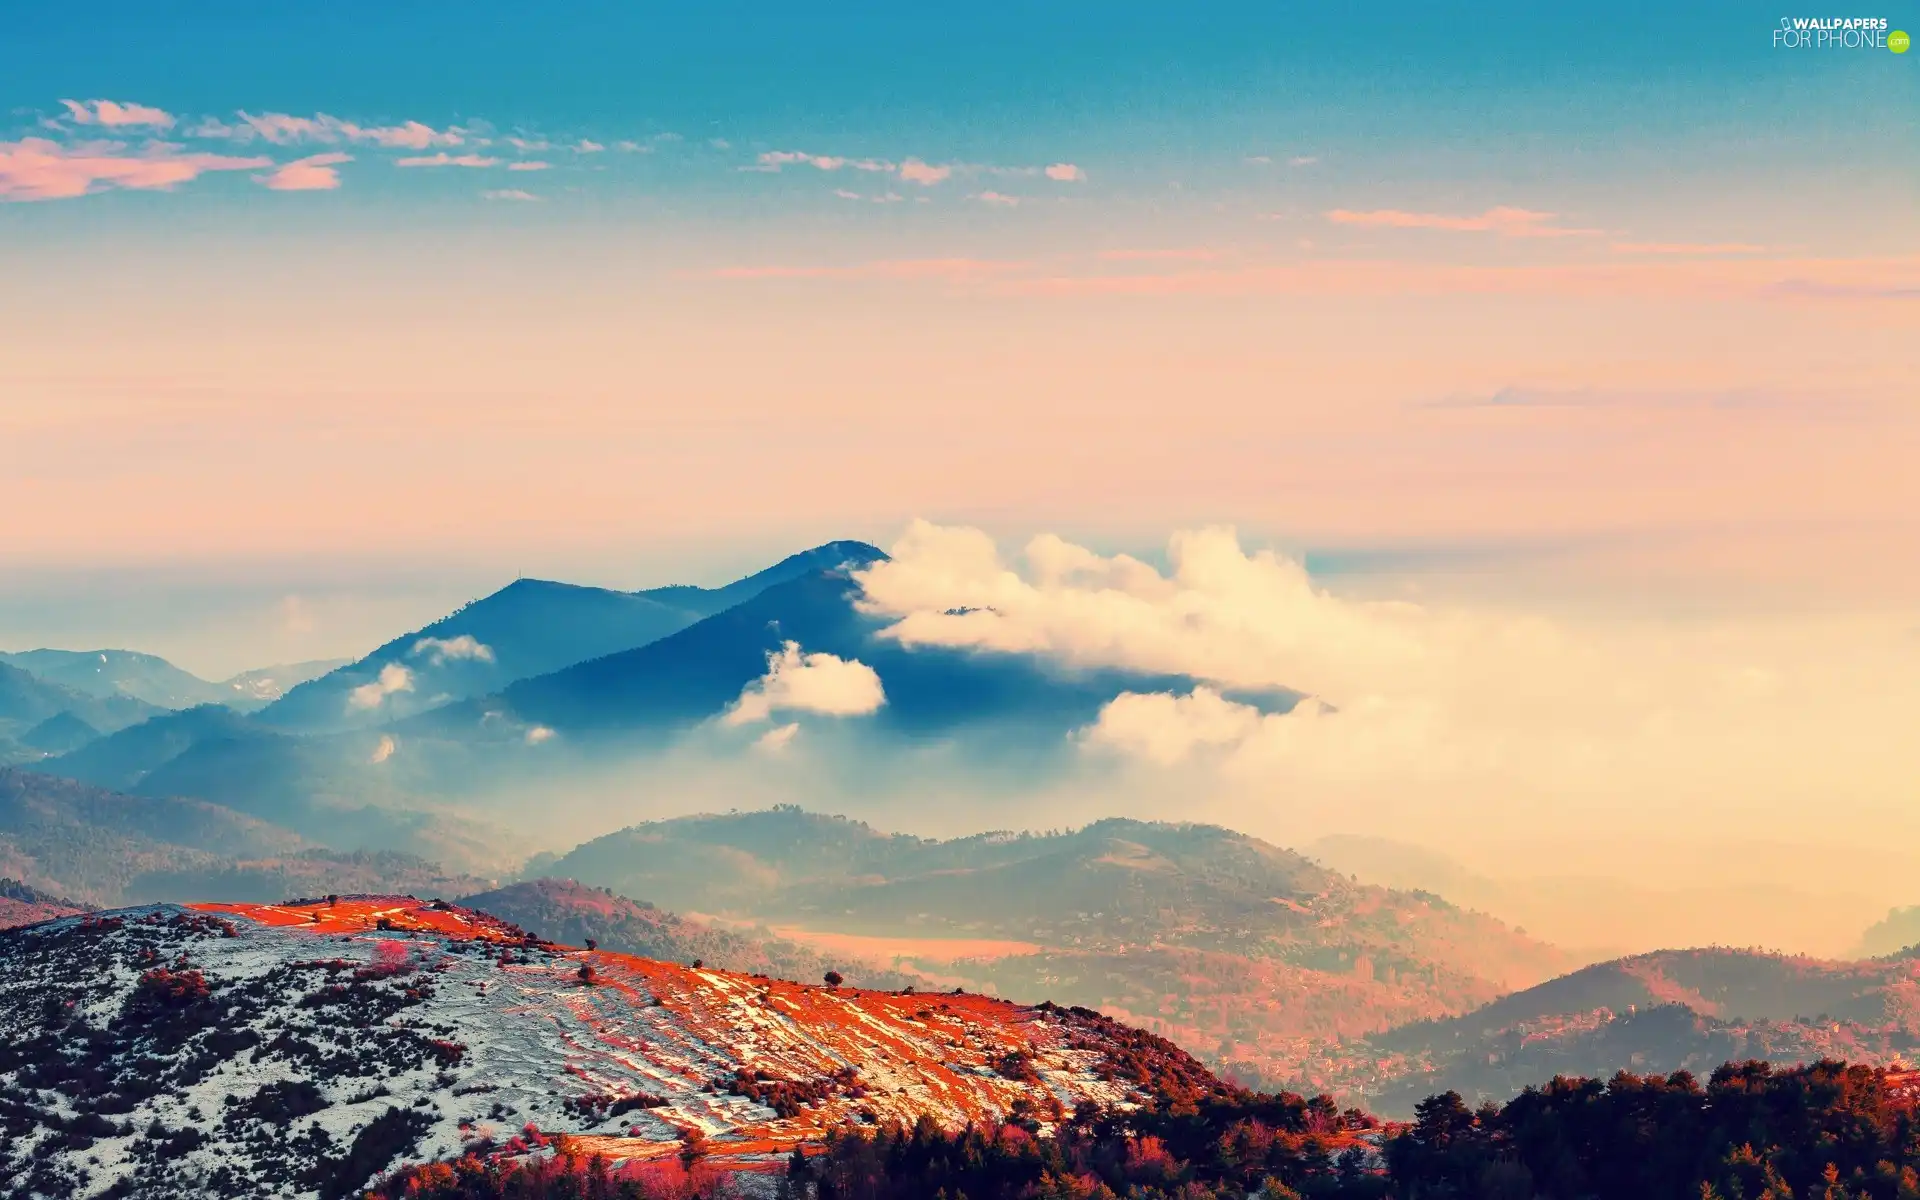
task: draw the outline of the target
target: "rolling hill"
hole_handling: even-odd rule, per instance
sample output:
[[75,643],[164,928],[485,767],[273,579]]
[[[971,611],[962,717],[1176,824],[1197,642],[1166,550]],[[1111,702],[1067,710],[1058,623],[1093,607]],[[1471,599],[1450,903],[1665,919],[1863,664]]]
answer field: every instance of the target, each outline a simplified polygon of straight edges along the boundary
[[633,593],[523,578],[423,628],[391,640],[363,658],[298,687],[259,713],[264,725],[309,733],[381,724],[467,698],[497,691],[513,682],[653,642],[772,586],[818,568],[873,561],[881,552],[860,542],[837,541],[813,548],[722,588],[674,586]]
[[1759,1058],[1785,1064],[1831,1058],[1886,1065],[1920,1052],[1920,957],[1901,955],[1851,963],[1720,947],[1659,952],[1593,965],[1494,1001],[1458,1017],[1412,1023],[1346,1046],[1296,1082],[1324,1087],[1390,1115],[1406,1115],[1416,1100],[1440,1090],[1458,1090],[1471,1101],[1509,1096],[1521,1087],[1558,1074],[1604,1076],[1618,1070],[1664,1073],[1684,1069],[1704,1073],[1723,1062]]
[[0,769],[0,873],[25,881],[29,885],[96,903],[125,902],[139,877],[153,871],[203,869],[225,858],[267,856],[297,850],[307,845],[293,833],[204,801],[129,796],[67,780],[16,770]]
[[456,1155],[465,1147],[514,1157],[565,1132],[570,1150],[634,1162],[692,1155],[725,1170],[778,1172],[792,1148],[820,1142],[833,1130],[923,1119],[947,1129],[1029,1113],[1042,1133],[1081,1104],[1127,1105],[1151,1098],[1164,1081],[1205,1095],[1221,1085],[1181,1051],[1088,1012],[1022,1007],[976,995],[878,992],[797,983],[544,943],[486,915],[406,898],[351,897],[292,906],[153,907],[58,921],[0,935],[0,1151],[0,1197],[79,1194],[355,1196],[395,1161]]
[[75,915],[88,911],[88,906],[31,887],[15,879],[0,877],[0,931],[65,916]]
[[144,701],[127,696],[97,697],[45,679],[20,667],[0,662],[0,735],[19,741],[22,735],[61,714],[69,714],[97,730],[112,731],[140,722],[162,710]]
[[1339,1039],[1378,1032],[1414,1019],[1462,1013],[1564,968],[1563,955],[1486,917],[1457,910],[1436,897],[1355,884],[1297,854],[1218,827],[1108,820],[1066,834],[990,834],[940,841],[883,833],[864,824],[783,807],[770,811],[686,818],[639,825],[586,843],[549,866],[549,872],[653,899],[675,910],[756,922],[793,941],[843,948],[870,946],[906,969],[1020,998],[1086,1005],[1138,1022],[1216,1060],[1252,1064],[1272,1076],[1292,1071]]
[[798,944],[761,933],[749,934],[696,920],[571,880],[543,878],[463,897],[456,903],[498,917],[553,940],[582,946],[591,940],[606,949],[669,962],[700,962],[719,969],[803,981],[820,980],[828,970],[836,970],[853,986],[896,989],[928,983],[924,976],[876,967],[856,959],[826,957]]

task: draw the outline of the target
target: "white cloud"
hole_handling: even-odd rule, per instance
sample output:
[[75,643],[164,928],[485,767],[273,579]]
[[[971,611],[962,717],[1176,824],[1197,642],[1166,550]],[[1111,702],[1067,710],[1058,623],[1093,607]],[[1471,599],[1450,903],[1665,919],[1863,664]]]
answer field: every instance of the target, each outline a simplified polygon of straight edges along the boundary
[[480,192],[483,199],[498,201],[527,202],[537,202],[541,197],[521,189],[493,189]]
[[1082,733],[1088,745],[1111,747],[1166,766],[1185,760],[1202,747],[1231,747],[1244,741],[1260,725],[1263,714],[1252,706],[1227,700],[1213,689],[1201,687],[1184,696],[1168,693],[1123,693],[1103,707],[1095,724]]
[[1086,178],[1085,172],[1075,164],[1067,163],[1055,163],[1047,166],[1044,171],[1047,178],[1059,182],[1083,182]]
[[916,522],[894,548],[894,558],[860,573],[867,610],[897,619],[886,633],[901,642],[1047,654],[1071,663],[1185,674],[1228,687],[1283,688],[1334,695],[1366,683],[1381,671],[1425,662],[1434,649],[1422,635],[1423,614],[1408,604],[1347,602],[1315,587],[1301,564],[1268,551],[1244,554],[1232,529],[1216,528],[1176,534],[1170,543],[1170,577],[1127,555],[1104,557],[1051,535],[1036,537],[1025,548],[1026,576],[1004,565],[992,540],[982,532]]
[[474,154],[449,155],[442,151],[429,156],[403,157],[395,160],[395,166],[407,168],[431,168],[444,167],[485,168],[498,165],[501,160],[496,157]]
[[536,725],[527,729],[524,738],[525,743],[530,746],[543,744],[556,736],[555,731],[549,727],[541,725]]
[[770,729],[754,741],[754,748],[764,753],[780,753],[790,746],[798,733],[799,727],[798,723],[790,723]]
[[409,652],[409,657],[429,656],[430,665],[441,666],[450,661],[477,661],[491,663],[496,660],[493,649],[469,634],[462,634],[452,638],[425,637],[417,640]]
[[352,689],[348,696],[348,707],[350,711],[366,711],[380,707],[389,695],[403,691],[411,691],[413,687],[413,674],[408,668],[397,663],[388,663],[383,666],[375,680]]
[[396,740],[390,735],[383,735],[369,758],[369,764],[374,765],[383,763],[391,758],[397,749]]
[[769,655],[766,674],[748,685],[722,719],[725,725],[740,725],[768,719],[776,712],[808,712],[832,716],[851,716],[872,713],[885,703],[884,690],[877,672],[857,660],[843,659],[828,653],[804,653],[796,642],[787,642],[780,651]]
[[572,147],[575,152],[583,154],[599,153],[605,150],[605,145],[587,139],[583,139]]
[[[1080,735],[1085,748],[1196,774],[1181,785],[1182,803],[1214,819],[1291,842],[1336,829],[1462,845],[1474,830],[1587,846],[1597,838],[1696,839],[1734,828],[1777,839],[1825,837],[1836,820],[1920,836],[1906,781],[1920,776],[1920,744],[1900,731],[1920,720],[1920,643],[1902,611],[1667,617],[1568,609],[1551,617],[1484,602],[1416,605],[1331,592],[1285,555],[1244,550],[1229,529],[1176,534],[1164,571],[1125,555],[1102,555],[1052,536],[1038,536],[1012,561],[983,532],[915,523],[892,548],[893,559],[859,572],[865,610],[892,619],[883,634],[906,644],[1041,655],[1065,664],[1187,676],[1199,686],[1156,695],[1120,695]],[[1226,699],[1224,692],[1282,689],[1303,691],[1325,702],[1274,715]]]

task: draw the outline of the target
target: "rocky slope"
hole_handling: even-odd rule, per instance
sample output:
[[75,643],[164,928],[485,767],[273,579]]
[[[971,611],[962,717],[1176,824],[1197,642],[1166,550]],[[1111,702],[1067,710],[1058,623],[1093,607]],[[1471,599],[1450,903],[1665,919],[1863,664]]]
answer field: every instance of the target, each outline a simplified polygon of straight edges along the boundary
[[929,1117],[947,1128],[1022,1111],[1046,1120],[1083,1102],[1128,1106],[1150,1079],[1211,1080],[1196,1062],[1164,1042],[1085,1011],[1024,1007],[975,995],[875,992],[796,983],[543,943],[487,915],[400,896],[266,905],[156,906],[58,920],[0,935],[0,1196],[353,1196],[388,1165],[461,1152],[522,1153],[536,1131],[575,1134],[573,1145],[623,1161],[678,1156],[691,1140],[710,1162],[753,1172],[836,1127]]

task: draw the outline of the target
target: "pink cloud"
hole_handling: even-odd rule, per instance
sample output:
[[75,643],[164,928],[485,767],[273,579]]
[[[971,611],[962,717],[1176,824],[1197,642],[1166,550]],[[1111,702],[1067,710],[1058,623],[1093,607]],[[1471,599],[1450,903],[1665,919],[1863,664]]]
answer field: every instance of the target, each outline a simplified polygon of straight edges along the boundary
[[1331,210],[1324,215],[1333,223],[1370,227],[1492,233],[1508,237],[1531,238],[1596,235],[1600,230],[1563,228],[1552,224],[1557,214],[1500,205],[1475,216],[1458,216],[1397,210]]
[[253,115],[243,111],[239,115],[243,125],[235,127],[219,126],[235,135],[259,136],[279,145],[302,140],[335,143],[344,141],[369,143],[392,149],[425,149],[435,146],[460,145],[464,139],[454,130],[436,130],[422,122],[410,120],[395,126],[364,126],[321,113],[309,118],[277,113]]
[[470,168],[483,168],[499,165],[499,158],[470,154],[451,156],[442,151],[430,156],[405,157],[395,160],[395,166],[406,168],[452,166]]
[[586,154],[602,152],[606,149],[604,145],[584,138],[572,148],[578,153]]
[[904,181],[929,186],[944,181],[952,175],[951,166],[929,164],[917,159],[910,158],[900,165],[898,172],[900,178]]
[[293,161],[264,176],[254,176],[255,180],[271,190],[284,191],[333,190],[340,186],[339,174],[335,168],[340,164],[352,161],[352,156],[343,153],[329,152]]
[[28,138],[12,143],[0,142],[0,200],[28,201],[77,197],[105,189],[167,190],[209,171],[257,169],[273,165],[270,159],[254,157],[245,158],[210,154],[180,154],[169,150],[132,155],[121,154],[114,145],[65,147],[42,138]]
[[64,99],[60,102],[68,111],[74,121],[80,124],[96,124],[107,127],[137,127],[142,126],[168,128],[174,125],[176,118],[161,109],[130,102],[118,102],[110,100],[77,101]]
[[1114,249],[1100,252],[1099,258],[1110,261],[1209,261],[1220,257],[1216,251],[1202,247],[1188,248],[1146,249]]
[[535,160],[528,160],[510,163],[507,170],[514,171],[537,171],[549,169],[551,164],[545,161]]
[[487,200],[502,201],[535,202],[539,200],[538,196],[520,189],[495,189],[481,192],[482,197]]
[[1765,253],[1769,248],[1762,245],[1746,243],[1668,243],[1618,242],[1609,246],[1613,252],[1625,254],[1664,255],[1720,255]]
[[1017,206],[1021,201],[1019,197],[1004,194],[993,191],[986,191],[976,194],[971,198],[993,206],[1008,207]]
[[1081,182],[1085,180],[1085,172],[1075,164],[1067,163],[1055,163],[1046,167],[1044,172],[1047,178],[1060,182]]
[[712,273],[713,278],[732,280],[777,279],[829,279],[962,280],[989,277],[1023,269],[1027,264],[1015,261],[945,258],[941,259],[881,260],[849,266],[769,266],[724,268]]

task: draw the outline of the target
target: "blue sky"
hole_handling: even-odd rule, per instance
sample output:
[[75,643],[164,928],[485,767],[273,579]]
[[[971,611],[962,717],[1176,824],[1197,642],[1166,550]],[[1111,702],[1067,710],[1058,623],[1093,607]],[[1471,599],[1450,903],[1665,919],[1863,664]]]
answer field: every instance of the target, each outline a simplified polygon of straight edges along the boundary
[[[1898,453],[1920,258],[1920,54],[1775,51],[1776,14],[1745,5],[805,4],[138,5],[111,0],[84,9],[15,5],[0,40],[0,254],[0,506],[50,515],[0,532],[0,567],[35,584],[9,602],[14,640],[44,636],[101,569],[223,579],[270,624],[269,592],[313,591],[330,569],[359,593],[417,596],[421,576],[474,589],[524,570],[621,585],[703,578],[833,536],[884,538],[918,515],[1019,533],[1058,528],[1109,548],[1161,545],[1169,527],[1225,523],[1329,558],[1494,559],[1734,529],[1754,563],[1791,575],[1780,529],[1821,530],[1837,571],[1884,551],[1879,526],[1914,484]],[[282,657],[349,650],[390,616],[382,600],[365,621],[270,651]],[[159,114],[150,124],[104,123],[101,100]],[[1511,388],[1546,400],[1515,407],[1471,403]],[[1884,16],[1920,28],[1905,0]]]

